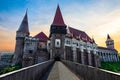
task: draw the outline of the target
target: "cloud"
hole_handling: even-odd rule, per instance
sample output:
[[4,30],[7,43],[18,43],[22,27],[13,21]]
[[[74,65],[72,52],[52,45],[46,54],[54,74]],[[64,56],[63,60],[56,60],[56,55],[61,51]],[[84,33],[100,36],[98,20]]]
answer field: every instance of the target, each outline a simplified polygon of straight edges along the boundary
[[95,1],[94,3],[86,5],[80,5],[79,3],[75,3],[69,6],[66,5],[64,9],[63,10],[63,15],[65,15],[64,18],[67,25],[68,23],[68,25],[78,29],[83,30],[91,36],[89,37],[94,36],[95,39],[97,44],[100,46],[106,46],[105,43],[107,34],[109,33],[115,41],[115,43],[116,48],[120,51],[119,44],[116,44],[117,43],[119,43],[119,38],[116,36],[120,35],[118,33],[120,28],[119,24],[120,26],[120,4],[119,6],[120,1],[118,0],[113,1],[111,0],[103,0],[99,1]]
[[[99,45],[105,46],[105,42],[107,33],[109,33],[115,39],[116,43],[119,43],[119,38],[115,35],[118,35],[119,30],[120,26],[119,27],[120,23],[120,0],[99,0],[88,0],[90,1],[84,0],[78,0],[80,1],[70,0],[72,1],[66,0],[65,2],[62,0],[61,1],[55,0],[51,2],[49,2],[46,0],[37,0],[36,2],[33,0],[29,0],[31,1],[25,0],[27,1],[26,6],[22,8],[17,10],[18,9],[13,10],[10,12],[1,12],[0,15],[0,25],[3,25],[1,26],[0,27],[0,36],[4,36],[2,37],[8,39],[12,39],[14,41],[11,43],[15,43],[15,37],[15,33],[19,26],[24,16],[26,7],[28,7],[28,13],[29,25],[31,36],[33,36],[37,34],[42,31],[45,32],[49,37],[49,30],[51,23],[52,23],[56,8],[57,3],[59,2],[60,6],[63,16],[65,23],[70,26],[84,31],[90,35],[91,38],[93,35],[96,41]],[[6,42],[2,39],[3,41],[1,42],[5,43]],[[13,34],[14,36],[10,36]],[[12,33],[11,35],[9,34]],[[114,37],[115,36],[117,37]],[[118,50],[118,47],[117,48]]]
[[8,51],[6,50],[13,51],[14,50],[15,42],[15,32],[13,32],[9,29],[4,26],[0,25],[0,51]]

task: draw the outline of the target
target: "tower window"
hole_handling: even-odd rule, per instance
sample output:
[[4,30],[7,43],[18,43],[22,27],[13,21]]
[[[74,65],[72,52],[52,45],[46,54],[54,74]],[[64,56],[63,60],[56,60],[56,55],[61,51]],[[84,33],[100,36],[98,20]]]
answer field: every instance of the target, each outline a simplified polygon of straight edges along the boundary
[[50,42],[48,45],[50,46]]
[[57,45],[59,45],[59,42],[57,42]]
[[31,50],[29,50],[29,53],[32,54],[34,52]]
[[60,39],[55,39],[55,46],[56,48],[60,48],[61,47],[61,43]]

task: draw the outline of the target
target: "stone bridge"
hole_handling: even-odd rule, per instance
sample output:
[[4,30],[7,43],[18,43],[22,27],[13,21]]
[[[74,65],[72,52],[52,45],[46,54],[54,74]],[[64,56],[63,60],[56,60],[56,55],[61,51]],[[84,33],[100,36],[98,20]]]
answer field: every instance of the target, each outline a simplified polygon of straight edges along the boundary
[[49,61],[44,62],[37,64],[27,67],[11,72],[1,75],[0,76],[0,80],[120,80],[120,74],[119,74],[112,72],[108,71],[93,67],[81,64],[74,62],[64,60],[60,61],[49,60]]

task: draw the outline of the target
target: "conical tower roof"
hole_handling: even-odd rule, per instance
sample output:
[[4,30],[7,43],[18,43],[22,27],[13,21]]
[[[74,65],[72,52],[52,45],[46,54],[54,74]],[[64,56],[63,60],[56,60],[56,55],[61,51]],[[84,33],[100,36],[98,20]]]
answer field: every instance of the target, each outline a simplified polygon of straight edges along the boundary
[[56,11],[54,19],[52,25],[65,26],[66,26],[63,19],[61,11],[59,6],[58,4]]
[[111,39],[112,38],[108,35],[110,34],[107,34],[107,39]]
[[24,17],[20,26],[18,30],[20,32],[29,33],[29,29],[28,22],[27,10],[26,13]]

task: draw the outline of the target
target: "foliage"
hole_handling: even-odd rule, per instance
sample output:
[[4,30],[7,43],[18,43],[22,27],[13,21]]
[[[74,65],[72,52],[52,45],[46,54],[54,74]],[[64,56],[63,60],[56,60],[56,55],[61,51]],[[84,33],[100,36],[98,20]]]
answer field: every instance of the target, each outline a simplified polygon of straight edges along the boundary
[[16,70],[20,69],[22,67],[18,65],[9,65],[11,66],[7,66],[0,71],[0,75],[3,74]]
[[120,73],[120,62],[101,62],[101,68],[107,70]]

